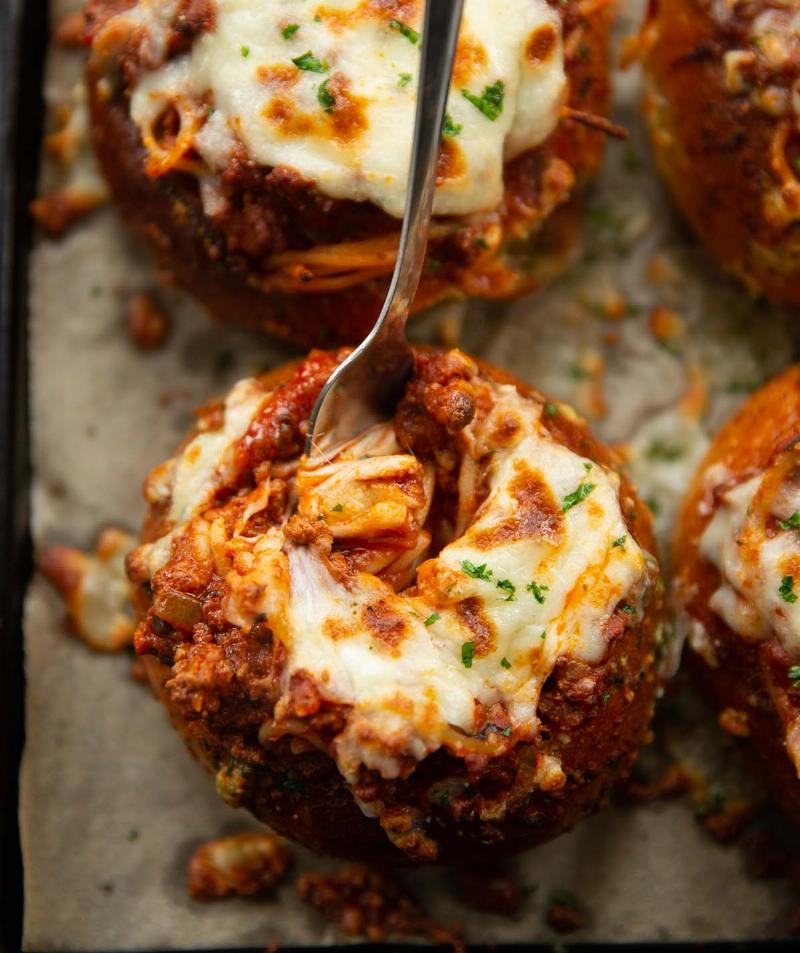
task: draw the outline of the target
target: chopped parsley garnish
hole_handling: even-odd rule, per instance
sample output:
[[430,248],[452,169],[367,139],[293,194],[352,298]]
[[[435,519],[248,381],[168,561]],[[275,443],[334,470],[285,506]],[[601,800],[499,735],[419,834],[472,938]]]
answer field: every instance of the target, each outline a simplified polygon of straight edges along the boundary
[[797,594],[793,592],[794,584],[794,578],[790,575],[785,575],[782,579],[779,589],[779,593],[782,599],[787,603],[792,604],[796,602],[798,598]]
[[421,34],[408,25],[396,19],[392,19],[389,23],[390,28],[401,33],[405,37],[413,44],[418,44]]
[[250,53],[250,47],[245,45],[240,46],[240,53],[242,57],[247,58]]
[[543,642],[546,638],[546,630],[543,630],[540,636],[540,638]]
[[413,77],[411,73],[405,72],[400,72],[398,80],[398,86],[405,87],[411,83]]
[[627,537],[628,536],[624,535],[617,538],[612,544],[612,548],[620,548],[624,549]]
[[460,135],[464,125],[455,123],[452,117],[449,113],[446,113],[444,119],[442,130],[443,136],[454,137]]
[[505,655],[500,662],[501,667],[507,670],[511,668],[511,663]]
[[623,603],[620,607],[621,611],[627,614],[635,614],[636,610],[634,606],[629,603]]
[[462,664],[468,669],[472,667],[475,648],[475,642],[469,641],[462,644],[461,655]]
[[583,463],[584,469],[588,472],[593,468],[593,464],[587,461]]
[[516,600],[516,586],[508,579],[504,579],[497,582],[497,588],[504,590],[507,594],[505,601],[508,602],[512,602]]
[[527,587],[527,591],[531,592],[538,604],[543,604],[545,600],[545,593],[549,591],[549,587],[545,585],[539,585],[536,581],[532,581]]
[[489,581],[492,575],[492,571],[487,568],[487,564],[482,564],[479,566],[475,566],[470,560],[464,560],[462,563],[462,570],[464,573],[472,578],[487,581]]
[[478,236],[474,241],[474,245],[484,250],[489,250],[490,246],[489,242],[482,236]]
[[427,627],[431,626],[441,618],[440,614],[438,612],[434,612],[428,617],[424,621],[424,625]]
[[311,72],[320,73],[326,72],[328,68],[328,64],[318,59],[311,51],[310,50],[298,57],[292,59],[293,63],[298,69]]
[[597,485],[590,483],[581,483],[576,490],[564,497],[562,505],[562,511],[567,512],[577,505],[585,500],[593,491]]
[[611,697],[611,691],[607,691],[603,693],[601,700],[603,705],[607,705]]
[[326,113],[333,113],[335,104],[335,97],[328,89],[329,80],[326,79],[319,87],[317,94],[318,101]]
[[556,416],[558,412],[556,405],[552,403],[547,403],[545,406],[545,411],[548,416]]
[[332,509],[333,512],[342,512],[344,507],[343,508],[343,504],[339,503],[341,504],[336,504]]
[[662,507],[661,503],[658,499],[654,497],[649,498],[644,501],[648,507],[653,515],[657,516],[661,513]]
[[646,452],[647,458],[653,460],[659,460],[667,462],[674,462],[681,459],[685,453],[683,448],[667,444],[659,440],[655,440],[648,448]]
[[784,530],[791,530],[800,529],[800,511],[795,511],[787,520],[779,522],[780,527]]
[[295,34],[299,30],[300,26],[298,23],[290,23],[285,26],[282,31],[282,35],[284,39],[291,39]]
[[790,667],[787,674],[789,679],[793,685],[797,685],[800,681],[800,665],[795,665]]
[[462,95],[491,121],[495,121],[502,114],[504,97],[504,84],[501,80],[493,84],[485,87],[481,95],[478,96],[463,88]]
[[507,726],[503,728],[493,723],[489,723],[479,732],[476,737],[483,739],[487,737],[488,734],[493,733],[499,734],[505,737],[509,737],[512,732],[512,726]]

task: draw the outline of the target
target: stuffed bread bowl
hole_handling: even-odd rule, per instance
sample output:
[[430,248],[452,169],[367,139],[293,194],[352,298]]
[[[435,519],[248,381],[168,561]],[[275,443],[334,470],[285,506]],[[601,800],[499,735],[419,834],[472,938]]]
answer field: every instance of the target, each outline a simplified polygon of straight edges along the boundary
[[[196,296],[216,318],[237,320],[305,346],[359,342],[374,322],[387,289],[399,235],[413,124],[422,0],[340,0],[301,4],[272,0],[88,0],[86,15],[91,50],[87,73],[94,147],[111,191],[124,217],[154,250],[161,270]],[[611,0],[507,0],[490,4],[467,0],[440,160],[439,183],[428,266],[415,304],[416,310],[443,299],[470,295],[503,298],[529,291],[564,265],[577,237],[579,188],[597,171],[603,152],[603,132],[573,120],[605,115],[609,103],[608,44]]]
[[646,80],[645,112],[658,165],[687,220],[724,268],[739,278],[754,294],[792,305],[800,305],[800,97],[797,86],[800,75],[800,4],[794,0],[651,0],[648,17],[638,44]]
[[800,367],[795,365],[758,391],[719,433],[698,470],[681,514],[674,543],[675,593],[688,635],[689,661],[706,696],[719,713],[722,726],[742,739],[758,773],[788,816],[800,824],[800,617],[797,606],[800,588]]
[[648,513],[608,452],[568,407],[547,403],[536,391],[458,352],[417,351],[413,374],[391,420],[376,425],[319,466],[300,459],[313,400],[343,353],[313,352],[305,361],[236,385],[226,399],[202,409],[195,429],[173,458],[152,471],[145,488],[149,509],[140,545],[127,560],[139,621],[135,642],[155,687],[192,752],[216,775],[218,790],[230,804],[246,807],[274,829],[318,851],[377,862],[460,863],[519,850],[562,833],[600,805],[611,786],[625,776],[648,729],[657,688],[656,660],[661,636],[662,588]]

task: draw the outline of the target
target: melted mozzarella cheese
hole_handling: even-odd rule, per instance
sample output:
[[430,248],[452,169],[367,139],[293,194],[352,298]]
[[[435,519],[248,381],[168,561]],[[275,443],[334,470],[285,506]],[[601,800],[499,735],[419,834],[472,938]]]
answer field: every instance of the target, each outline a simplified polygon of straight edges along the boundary
[[[262,165],[290,167],[332,198],[373,202],[393,216],[402,217],[414,120],[420,44],[412,40],[421,27],[422,3],[403,3],[405,20],[401,25],[389,7],[374,0],[327,0],[323,3],[292,0],[216,0],[216,27],[194,40],[191,51],[140,77],[131,98],[131,114],[144,136],[168,103],[202,100],[212,114],[195,137],[195,146],[213,170],[225,165],[236,140],[243,142],[251,159]],[[503,162],[543,142],[556,126],[567,89],[559,18],[545,0],[467,0],[448,109],[455,135],[446,135],[435,204],[437,215],[462,215],[496,208],[503,195]],[[465,97],[464,91],[478,99],[502,83],[502,110],[494,119]],[[152,12],[147,0],[139,0],[140,17]]]
[[[335,741],[336,762],[346,779],[354,781],[362,764],[392,778],[401,774],[408,759],[420,760],[443,745],[458,753],[475,748],[476,706],[502,705],[510,721],[506,733],[515,739],[535,737],[539,692],[560,656],[597,664],[607,651],[606,624],[622,602],[635,619],[640,617],[649,574],[648,558],[627,531],[619,502],[619,476],[556,442],[542,425],[540,404],[507,385],[491,385],[493,408],[462,433],[467,449],[462,468],[492,452],[487,474],[488,492],[463,535],[443,547],[436,558],[425,558],[431,537],[424,527],[434,491],[432,471],[398,446],[391,423],[377,425],[323,465],[301,469],[294,481],[297,511],[311,528],[323,519],[333,539],[375,548],[380,575],[362,571],[346,573],[313,543],[298,544],[281,525],[245,536],[247,522],[269,499],[269,480],[254,489],[232,535],[224,515],[204,516],[236,443],[266,395],[252,382],[241,382],[227,401],[222,429],[196,437],[155,483],[173,486],[169,534],[149,548],[162,565],[177,533],[193,532],[196,551],[211,551],[226,581],[225,615],[230,623],[246,629],[263,619],[286,651],[281,700],[262,730],[265,740],[297,723],[299,715],[292,687],[296,678],[310,678],[321,697],[348,710],[346,725]],[[387,534],[402,535],[409,547],[404,557],[389,546],[392,562],[381,559],[380,544]],[[416,568],[416,586],[400,592],[389,580],[412,579]],[[394,568],[402,559],[404,576]]]
[[767,471],[718,494],[719,503],[701,538],[699,548],[700,556],[715,566],[721,574],[720,584],[709,600],[709,606],[730,628],[749,641],[762,641],[776,635],[784,648],[792,657],[800,656],[800,535],[796,530],[782,529],[777,522],[774,530],[765,530],[766,518],[784,522],[800,509],[800,489],[793,480],[775,481],[774,471]]

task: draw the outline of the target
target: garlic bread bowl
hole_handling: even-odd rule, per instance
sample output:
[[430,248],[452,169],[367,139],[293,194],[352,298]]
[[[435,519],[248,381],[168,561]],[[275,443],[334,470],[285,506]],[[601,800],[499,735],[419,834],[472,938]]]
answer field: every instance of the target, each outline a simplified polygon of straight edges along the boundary
[[236,385],[225,400],[208,405],[177,455],[152,471],[145,488],[149,509],[140,545],[127,560],[139,621],[135,641],[156,690],[191,750],[215,775],[219,793],[232,805],[245,807],[275,830],[320,852],[389,863],[461,863],[520,850],[560,834],[599,806],[612,785],[625,776],[648,729],[656,691],[663,590],[648,514],[612,456],[568,407],[546,402],[536,391],[459,352],[417,351],[413,374],[393,416],[337,450],[326,464],[312,464],[301,457],[309,413],[324,382],[344,353],[315,352],[299,363]]
[[793,366],[756,393],[716,437],[696,475],[681,514],[674,543],[675,593],[688,637],[689,661],[707,698],[719,712],[721,725],[743,741],[758,773],[788,816],[800,824],[800,479],[800,367]]
[[[192,292],[216,318],[237,320],[306,346],[359,342],[374,322],[387,289],[398,243],[413,125],[423,3],[419,0],[333,0],[300,4],[268,0],[88,0],[86,14],[91,50],[87,73],[94,147],[113,196],[125,218],[153,249],[162,272]],[[578,234],[578,191],[599,168],[604,133],[564,117],[564,107],[602,117],[608,108],[608,40],[612,4],[607,0],[510,0],[490,4],[467,0],[443,139],[429,263],[414,307],[465,295],[505,298],[530,290],[564,266]]]
[[639,44],[646,82],[645,110],[657,163],[685,217],[723,267],[741,280],[753,294],[791,305],[800,305],[800,96],[796,87],[800,78],[800,3],[794,0],[652,0]]

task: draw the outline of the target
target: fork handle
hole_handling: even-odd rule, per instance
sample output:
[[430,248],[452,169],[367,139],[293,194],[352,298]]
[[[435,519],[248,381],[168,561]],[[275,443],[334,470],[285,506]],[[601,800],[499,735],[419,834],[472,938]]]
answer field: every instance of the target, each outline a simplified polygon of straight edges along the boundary
[[419,285],[428,241],[435,191],[442,132],[464,0],[427,0],[425,6],[414,137],[411,153],[409,179],[404,217],[396,264],[387,298],[372,337],[404,337],[409,310]]

